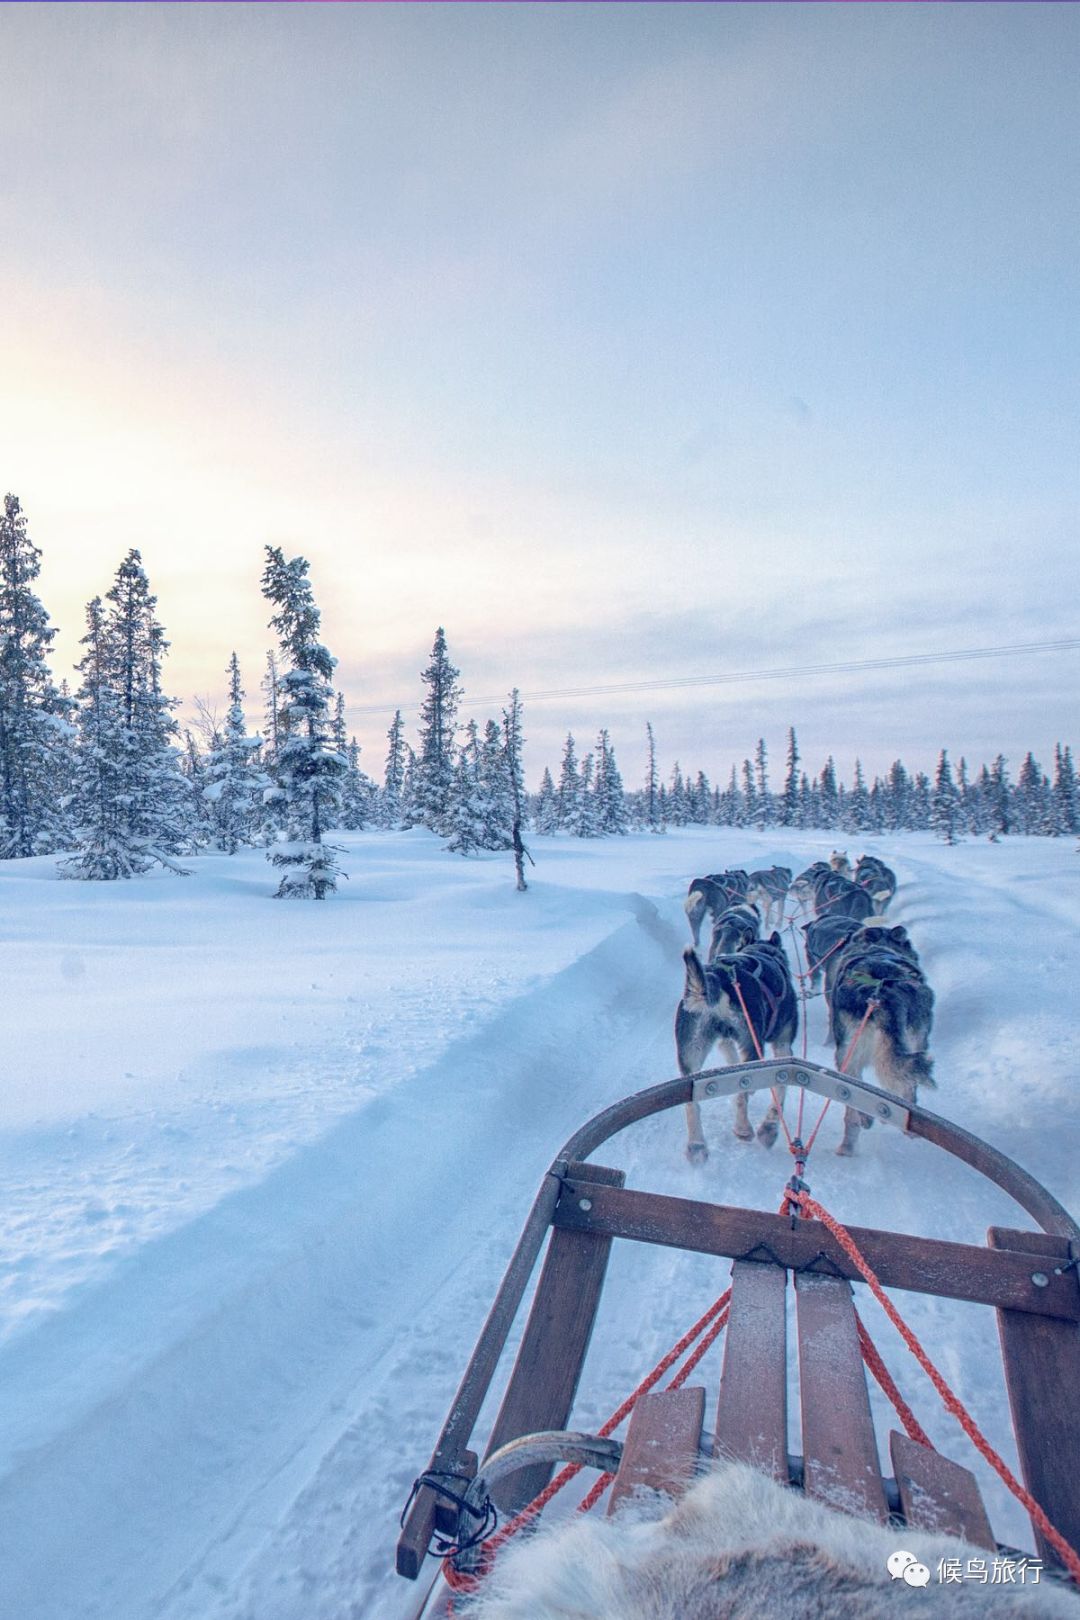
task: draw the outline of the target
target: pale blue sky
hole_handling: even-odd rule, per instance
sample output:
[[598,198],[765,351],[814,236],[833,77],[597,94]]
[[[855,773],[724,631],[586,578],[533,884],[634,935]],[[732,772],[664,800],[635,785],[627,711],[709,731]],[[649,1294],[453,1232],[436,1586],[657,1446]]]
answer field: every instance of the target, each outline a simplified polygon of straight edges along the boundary
[[[87,598],[104,589],[128,545],[141,546],[173,647],[169,681],[181,697],[218,692],[234,644],[253,691],[269,639],[257,583],[266,541],[306,554],[369,769],[380,770],[389,712],[419,697],[418,673],[440,622],[472,693],[582,685],[1077,635],[1080,14],[1072,5],[19,5],[0,8],[1,479],[20,494],[45,558],[42,593],[62,632],[57,666],[71,666]],[[793,722],[807,761],[929,764],[939,744],[972,758],[1075,740],[1077,652],[1023,660],[634,696],[549,701],[526,710],[533,776],[570,726],[585,744],[607,723],[629,779],[638,776],[644,718],[653,717],[663,758],[720,774],[764,732],[777,756]]]

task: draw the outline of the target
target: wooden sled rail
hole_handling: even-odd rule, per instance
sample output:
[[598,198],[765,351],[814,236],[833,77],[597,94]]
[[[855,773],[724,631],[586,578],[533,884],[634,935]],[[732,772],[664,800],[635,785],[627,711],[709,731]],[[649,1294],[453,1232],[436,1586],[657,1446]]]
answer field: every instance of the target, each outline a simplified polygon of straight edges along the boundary
[[[471,1479],[477,1465],[468,1445],[544,1243],[551,1239],[518,1356],[487,1449],[489,1453],[524,1433],[566,1429],[603,1287],[609,1247],[616,1237],[731,1257],[746,1275],[784,1279],[790,1269],[809,1313],[825,1308],[819,1286],[831,1279],[849,1295],[852,1266],[827,1231],[816,1222],[792,1223],[787,1217],[626,1190],[621,1173],[584,1162],[599,1146],[632,1124],[688,1102],[786,1084],[849,1103],[954,1155],[1006,1191],[1043,1229],[1038,1233],[992,1229],[989,1249],[862,1228],[851,1231],[886,1286],[992,1305],[998,1313],[1005,1370],[1025,1481],[1049,1513],[1065,1508],[1060,1529],[1080,1539],[1068,1460],[1080,1455],[1080,1325],[1080,1228],[1053,1196],[1006,1155],[954,1124],[917,1106],[905,1108],[894,1095],[807,1062],[785,1059],[704,1071],[643,1090],[600,1112],[571,1137],[546,1173],[451,1407],[427,1470]],[[435,1530],[453,1531],[446,1506],[426,1484],[417,1491],[405,1519],[396,1557],[399,1574],[416,1579]],[[493,1492],[501,1510],[513,1511],[546,1483],[550,1468],[524,1469]],[[786,1446],[774,1435],[777,1478],[788,1475]],[[1048,1418],[1042,1388],[1060,1393]]]

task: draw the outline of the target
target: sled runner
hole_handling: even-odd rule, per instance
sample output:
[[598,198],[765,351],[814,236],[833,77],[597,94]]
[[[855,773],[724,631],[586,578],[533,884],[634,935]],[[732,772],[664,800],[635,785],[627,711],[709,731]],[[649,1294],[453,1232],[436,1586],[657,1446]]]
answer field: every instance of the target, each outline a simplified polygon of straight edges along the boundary
[[[808,1495],[875,1521],[938,1531],[994,1551],[998,1548],[974,1474],[934,1451],[877,1354],[856,1311],[852,1283],[869,1287],[891,1312],[881,1287],[985,1304],[995,1310],[1023,1488],[1013,1482],[1032,1519],[1038,1554],[1049,1568],[1080,1569],[1080,1483],[1080,1228],[1044,1187],[1004,1154],[944,1118],[817,1064],[787,1058],[699,1072],[638,1092],[596,1115],[569,1140],[545,1176],[427,1468],[414,1485],[397,1548],[398,1574],[416,1580],[432,1547],[446,1559],[450,1584],[468,1588],[489,1557],[496,1512],[504,1526],[547,1489],[555,1463],[581,1464],[612,1476],[612,1505],[641,1484],[675,1495],[708,1457],[739,1459]],[[965,1162],[1014,1198],[1039,1230],[990,1227],[986,1247],[880,1230],[844,1227],[811,1198],[801,1174],[808,1148],[789,1138],[796,1165],[780,1214],[626,1189],[623,1173],[587,1161],[614,1134],[668,1108],[785,1085],[801,1116],[809,1093],[864,1112]],[[730,1287],[676,1349],[709,1344],[724,1330],[723,1363],[709,1432],[702,1433],[707,1391],[676,1376],[662,1389],[657,1371],[634,1396],[625,1440],[614,1440],[615,1418],[597,1435],[567,1429],[600,1301],[613,1240],[674,1247],[731,1260]],[[472,1434],[545,1241],[546,1251],[518,1351],[480,1464]],[[881,1469],[865,1371],[870,1370],[895,1404],[904,1429],[887,1440],[891,1469]],[[788,1308],[793,1299],[803,1453],[788,1453]],[[442,1614],[447,1588],[440,1583],[425,1614]]]

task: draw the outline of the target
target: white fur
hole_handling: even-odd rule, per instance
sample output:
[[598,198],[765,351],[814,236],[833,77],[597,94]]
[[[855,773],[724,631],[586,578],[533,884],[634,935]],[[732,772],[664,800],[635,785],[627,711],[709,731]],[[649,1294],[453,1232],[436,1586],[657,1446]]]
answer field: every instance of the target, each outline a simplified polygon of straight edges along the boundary
[[[872,1524],[836,1512],[740,1464],[727,1463],[708,1473],[674,1506],[657,1497],[629,1503],[612,1521],[592,1514],[542,1528],[537,1535],[504,1549],[469,1620],[879,1620],[981,1619],[983,1615],[1080,1620],[1080,1603],[1071,1591],[1043,1577],[1039,1584],[939,1584],[937,1574],[940,1559],[985,1556],[991,1569],[993,1555],[950,1538]],[[888,1577],[886,1558],[900,1548],[915,1554],[931,1571],[930,1585],[920,1590]],[[655,1517],[660,1504],[670,1509],[662,1518]]]

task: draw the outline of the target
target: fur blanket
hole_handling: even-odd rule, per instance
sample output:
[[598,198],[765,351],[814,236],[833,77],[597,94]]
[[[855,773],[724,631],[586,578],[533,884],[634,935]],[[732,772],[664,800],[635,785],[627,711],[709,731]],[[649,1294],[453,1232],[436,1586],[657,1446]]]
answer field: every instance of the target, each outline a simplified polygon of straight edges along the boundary
[[[1080,1601],[1069,1588],[1046,1577],[1020,1584],[939,1583],[939,1560],[983,1556],[992,1574],[994,1556],[947,1537],[875,1525],[833,1511],[739,1464],[729,1463],[707,1474],[659,1520],[655,1516],[658,1500],[631,1502],[611,1520],[590,1515],[551,1525],[521,1543],[504,1548],[482,1596],[468,1611],[470,1620],[880,1620],[980,1620],[984,1616],[1017,1616],[1032,1620],[1080,1620]],[[901,1548],[915,1555],[930,1570],[930,1584],[920,1589],[888,1575],[886,1559]]]

